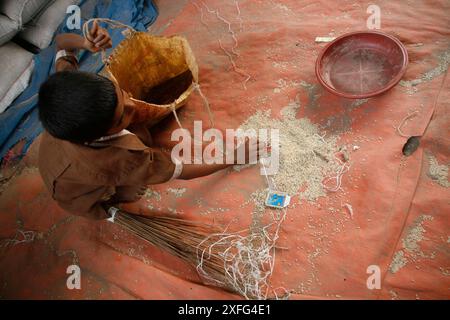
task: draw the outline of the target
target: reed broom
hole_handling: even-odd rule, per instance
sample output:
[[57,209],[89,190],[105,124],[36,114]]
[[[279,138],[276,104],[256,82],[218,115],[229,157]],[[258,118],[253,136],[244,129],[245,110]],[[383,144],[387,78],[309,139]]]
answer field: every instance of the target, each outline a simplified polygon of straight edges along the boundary
[[128,230],[133,234],[147,242],[167,252],[180,258],[196,268],[199,265],[198,252],[204,250],[208,251],[208,259],[202,260],[202,268],[215,282],[223,284],[224,289],[234,291],[232,287],[225,285],[227,284],[224,267],[224,260],[221,254],[222,247],[218,246],[213,246],[209,248],[210,243],[204,240],[211,235],[220,232],[212,225],[175,218],[159,216],[158,217],[152,216],[149,217],[136,215],[119,209],[115,215],[114,222]]

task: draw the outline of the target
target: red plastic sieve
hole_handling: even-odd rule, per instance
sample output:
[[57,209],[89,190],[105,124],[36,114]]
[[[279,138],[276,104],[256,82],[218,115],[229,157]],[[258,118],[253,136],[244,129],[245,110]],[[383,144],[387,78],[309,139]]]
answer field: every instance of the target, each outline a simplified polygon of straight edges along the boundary
[[392,36],[378,31],[364,31],[360,32],[354,32],[343,35],[337,38],[326,46],[320,54],[316,62],[316,75],[321,84],[329,91],[337,95],[348,98],[357,99],[366,98],[378,95],[390,89],[397,84],[405,73],[408,62],[408,57],[407,50],[399,40]]

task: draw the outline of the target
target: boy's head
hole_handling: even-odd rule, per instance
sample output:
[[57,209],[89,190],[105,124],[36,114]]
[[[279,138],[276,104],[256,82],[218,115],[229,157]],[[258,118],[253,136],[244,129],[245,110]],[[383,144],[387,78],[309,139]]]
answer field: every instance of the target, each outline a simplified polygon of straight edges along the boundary
[[120,89],[116,83],[100,75],[79,71],[62,71],[51,75],[47,81],[40,86],[38,106],[39,110],[39,117],[45,129],[53,136],[57,138],[77,143],[91,142],[103,136],[119,132],[130,124],[133,113],[133,103],[126,92]]

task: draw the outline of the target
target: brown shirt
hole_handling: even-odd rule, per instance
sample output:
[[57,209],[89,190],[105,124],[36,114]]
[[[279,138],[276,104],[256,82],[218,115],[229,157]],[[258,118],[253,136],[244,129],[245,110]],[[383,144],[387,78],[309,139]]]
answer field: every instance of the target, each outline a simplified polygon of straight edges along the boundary
[[151,184],[156,184],[166,182],[172,178],[175,168],[169,154],[150,147],[151,138],[147,129],[143,127],[129,129],[132,133],[124,135],[89,146],[64,141],[53,137],[48,133],[44,132],[41,140],[39,154],[39,169],[46,186],[53,197],[62,208],[74,214],[96,219],[103,219],[108,217],[102,204],[112,199],[119,194],[121,189]]

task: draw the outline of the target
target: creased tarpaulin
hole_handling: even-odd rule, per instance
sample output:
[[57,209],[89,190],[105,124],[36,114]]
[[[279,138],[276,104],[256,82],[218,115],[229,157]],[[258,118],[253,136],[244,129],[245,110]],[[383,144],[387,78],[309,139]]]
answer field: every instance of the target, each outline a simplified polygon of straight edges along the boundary
[[[32,142],[43,130],[38,118],[37,101],[37,94],[40,86],[54,70],[55,45],[54,40],[52,44],[34,57],[35,67],[30,84],[27,88],[12,104],[4,113],[0,114],[0,159],[20,140],[25,139],[26,142],[22,152],[25,153]],[[81,24],[86,20],[90,18],[97,17],[107,18],[119,20],[131,26],[137,30],[143,30],[157,18],[157,11],[152,1],[148,0],[106,1],[81,0],[79,4],[81,11]],[[98,72],[103,66],[100,55],[99,54],[93,55],[88,52],[82,52],[80,59],[80,69],[92,72]],[[109,26],[103,26],[109,30],[113,43],[115,47],[124,37],[119,29],[109,29]],[[73,32],[81,34],[81,31],[76,29],[70,30],[66,23],[67,19],[71,19],[71,15],[67,14],[64,20],[59,27],[55,34],[67,32]],[[113,49],[109,49],[108,53]]]
[[[396,35],[408,49],[410,61],[404,81],[382,96],[356,101],[333,96],[319,85],[314,74],[314,62],[323,45],[314,43],[315,36],[336,36],[350,31],[366,29],[367,11],[370,1],[341,1],[338,7],[331,1],[238,1],[242,20],[241,32],[235,3],[212,0],[206,2],[211,11],[220,8],[220,15],[230,21],[238,39],[236,66],[252,77],[243,88],[245,77],[233,70],[218,41],[230,51],[234,44],[227,25],[204,9],[204,20],[208,28],[200,20],[200,12],[192,2],[163,3],[160,11],[179,12],[173,19],[161,19],[151,30],[162,30],[165,35],[180,34],[187,37],[199,63],[200,84],[211,105],[219,129],[236,128],[257,110],[271,110],[276,117],[282,108],[298,98],[301,106],[296,118],[306,117],[320,126],[328,135],[337,135],[339,145],[359,146],[350,156],[351,170],[343,177],[341,190],[321,198],[315,203],[304,201],[288,210],[288,216],[281,229],[272,283],[274,287],[282,287],[290,293],[290,299],[330,298],[409,299],[449,298],[450,280],[448,199],[449,119],[450,84],[447,72],[450,51],[448,1],[410,2],[378,1],[381,12],[381,30]],[[183,262],[137,239],[119,227],[106,222],[94,223],[82,218],[72,217],[57,207],[47,194],[32,160],[34,150],[29,153],[30,167],[9,184],[0,197],[1,238],[13,238],[18,229],[36,231],[35,240],[9,247],[0,258],[0,296],[10,298],[180,298],[191,299],[240,298],[227,292],[201,284],[194,270]],[[192,181],[175,181],[150,188],[144,199],[126,208],[145,214],[161,214],[225,225],[231,222],[234,230],[245,229],[251,224],[254,203],[247,198],[257,189],[265,187],[265,181],[255,166],[239,172],[230,170]],[[199,97],[195,94],[179,114],[185,128],[191,128],[195,119],[207,120]],[[418,114],[402,125],[402,133],[413,136],[422,136],[419,148],[409,157],[403,156],[402,149],[407,139],[399,135],[396,129],[413,110]],[[81,290],[68,290],[66,268],[77,263],[82,271]],[[368,267],[380,269],[380,288],[368,289]],[[177,127],[171,117],[156,136],[160,142],[170,137],[171,130]],[[352,218],[345,204],[352,205]]]

